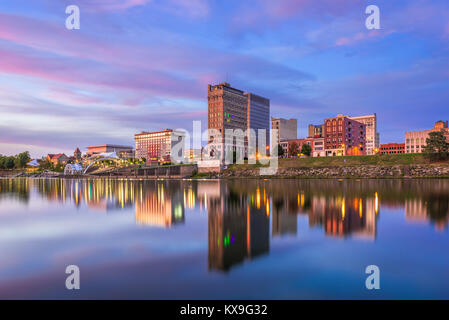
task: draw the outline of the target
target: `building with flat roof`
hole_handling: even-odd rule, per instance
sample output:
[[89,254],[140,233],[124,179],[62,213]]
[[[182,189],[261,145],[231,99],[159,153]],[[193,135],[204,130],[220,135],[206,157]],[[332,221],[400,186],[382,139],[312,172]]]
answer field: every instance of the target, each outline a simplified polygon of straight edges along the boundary
[[308,137],[311,138],[321,138],[323,135],[323,125],[317,125],[309,124],[308,129]]
[[441,131],[446,137],[446,139],[449,143],[449,134],[448,121],[437,121],[435,124],[433,129],[419,131],[405,132],[405,153],[423,153],[424,149],[427,144],[426,140],[429,138],[429,132]]
[[[230,152],[235,151],[241,154],[245,154],[245,138],[244,134],[247,128],[248,110],[248,98],[243,91],[233,88],[227,83],[221,83],[217,85],[208,85],[208,131],[209,135],[208,142],[211,150],[207,150],[210,156],[223,160],[225,155],[225,149]],[[233,139],[232,144],[225,145],[225,132],[229,129],[238,130],[239,128],[242,132],[242,137]]]
[[105,153],[116,152],[118,155],[120,152],[133,150],[133,147],[131,146],[116,145],[110,144],[102,144],[100,145],[96,145],[88,146],[88,150],[86,154],[89,157],[97,154]]
[[170,129],[165,129],[161,131],[151,132],[142,132],[135,135],[135,157],[139,159],[145,158],[149,162],[173,162],[173,155],[172,153],[173,147],[179,143],[181,143],[177,157],[184,159],[185,145],[185,132],[177,131]]
[[360,155],[366,155],[366,125],[346,116],[338,115],[337,117],[325,119],[324,128],[324,132],[326,156]]
[[[269,132],[270,100],[266,98],[231,87],[229,83],[221,83],[217,85],[208,85],[208,122],[209,136],[208,140],[211,150],[208,150],[210,156],[223,160],[225,155],[225,150],[231,152],[235,152],[244,156],[254,155],[256,150],[248,150],[248,145],[257,147],[258,143],[258,130],[262,129],[266,130],[266,146],[269,146]],[[250,129],[255,130],[256,136],[256,141],[251,141]],[[234,132],[233,136],[225,137],[229,129]],[[264,147],[264,150],[258,153],[266,152],[270,149]],[[242,135],[237,134],[239,131]]]
[[278,143],[282,142],[281,141],[297,139],[297,119],[290,119],[276,118],[272,117],[271,119],[272,129],[274,130],[278,130]]
[[[256,95],[252,93],[247,93],[243,94],[247,97],[247,129],[251,129],[254,130],[256,137],[255,141],[251,141],[251,137],[248,133],[248,142],[249,146],[255,146],[256,150],[249,149],[248,151],[250,155],[254,155],[256,151],[260,154],[269,154],[270,134],[270,100],[266,98]],[[259,138],[259,130],[265,130],[265,143],[264,150],[258,150]]]
[[312,157],[322,157],[326,156],[324,138],[322,137],[315,137],[313,138],[312,139]]
[[379,151],[380,143],[380,136],[377,130],[377,116],[375,112],[374,114],[354,117],[349,117],[350,119],[355,120],[366,125],[366,155],[372,155]]
[[[284,157],[296,157],[301,155],[302,146],[307,143],[311,148],[311,152],[310,157],[321,157],[326,156],[324,145],[324,138],[303,138],[301,139],[296,139],[284,140],[280,142],[280,145],[283,149],[284,153]],[[295,144],[298,152],[295,154],[289,154],[289,150],[290,151],[296,148],[291,146]]]
[[401,154],[405,153],[405,143],[389,143],[387,144],[382,144],[380,147],[380,153],[381,155],[386,154]]

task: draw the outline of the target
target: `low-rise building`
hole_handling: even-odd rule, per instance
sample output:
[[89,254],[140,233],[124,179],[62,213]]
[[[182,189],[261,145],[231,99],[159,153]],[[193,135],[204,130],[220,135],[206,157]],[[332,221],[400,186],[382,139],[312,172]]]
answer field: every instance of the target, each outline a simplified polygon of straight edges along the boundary
[[48,154],[46,158],[46,160],[52,163],[53,163],[54,166],[61,164],[63,165],[67,163],[70,159],[68,156],[63,153],[58,153],[60,154]]
[[338,115],[337,117],[325,119],[323,134],[325,139],[324,142],[325,146],[326,156],[362,155],[366,155],[366,125],[343,115]]
[[405,143],[389,143],[387,144],[382,144],[380,147],[380,153],[381,155],[386,154],[401,154],[405,153]]
[[[301,139],[294,139],[281,141],[280,144],[284,151],[284,157],[296,157],[301,155],[302,148],[304,144],[308,144],[311,148],[311,152],[310,157],[322,157],[326,156],[324,145],[324,138],[303,138]],[[290,151],[297,149],[298,152],[295,154],[290,154],[289,150]],[[292,147],[296,143],[296,148]]]
[[322,157],[326,156],[324,138],[320,137],[315,137],[317,138],[313,138],[312,149],[312,156],[315,157]]
[[118,156],[120,152],[128,151],[132,151],[134,147],[130,146],[117,145],[109,144],[103,144],[99,145],[96,145],[88,146],[88,150],[86,154],[89,157],[98,154],[115,152]]
[[427,144],[426,140],[429,138],[429,132],[441,131],[446,137],[446,139],[449,143],[449,134],[448,121],[437,121],[435,124],[433,129],[426,130],[420,131],[413,131],[405,133],[405,153],[423,153],[424,149]]

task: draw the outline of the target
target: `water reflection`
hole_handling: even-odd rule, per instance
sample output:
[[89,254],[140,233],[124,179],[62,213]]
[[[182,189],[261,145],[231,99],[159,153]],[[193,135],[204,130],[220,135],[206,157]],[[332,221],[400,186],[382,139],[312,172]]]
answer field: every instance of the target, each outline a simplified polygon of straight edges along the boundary
[[173,181],[105,180],[35,179],[0,179],[0,206],[5,199],[27,204],[32,196],[40,197],[48,202],[70,204],[78,208],[86,206],[90,209],[108,212],[126,209],[134,211],[136,224],[168,228],[186,224],[185,210],[197,209],[208,214],[208,264],[209,270],[226,272],[238,264],[267,254],[270,249],[270,232],[272,238],[296,235],[301,232],[298,226],[298,216],[306,216],[310,228],[321,229],[327,237],[376,239],[378,233],[377,226],[383,208],[401,209],[405,214],[406,222],[430,222],[439,230],[448,228],[449,216],[449,180],[349,180],[345,181],[327,180],[264,180],[200,181],[177,180]]

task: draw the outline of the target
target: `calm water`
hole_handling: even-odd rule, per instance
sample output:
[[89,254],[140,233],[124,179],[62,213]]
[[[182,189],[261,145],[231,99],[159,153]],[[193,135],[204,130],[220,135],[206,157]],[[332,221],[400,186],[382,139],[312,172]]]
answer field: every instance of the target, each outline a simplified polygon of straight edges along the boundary
[[[0,298],[64,298],[232,299],[393,298],[449,299],[449,180],[401,181],[397,180],[361,181],[304,180],[168,181],[0,179]],[[65,267],[76,264],[81,269],[81,290],[71,292],[65,288]],[[379,266],[381,275],[380,290],[366,290],[365,285],[365,267],[372,264]]]

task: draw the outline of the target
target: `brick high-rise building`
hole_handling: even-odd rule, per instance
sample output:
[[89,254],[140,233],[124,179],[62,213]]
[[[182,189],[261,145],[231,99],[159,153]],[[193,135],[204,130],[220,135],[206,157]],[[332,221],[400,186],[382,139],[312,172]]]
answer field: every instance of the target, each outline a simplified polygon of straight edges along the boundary
[[[244,134],[247,128],[248,106],[248,99],[243,91],[233,88],[227,83],[223,83],[216,85],[208,85],[208,114],[209,144],[213,150],[209,150],[210,155],[217,157],[217,152],[220,160],[224,159],[225,143],[225,133],[227,129],[240,129]],[[232,146],[228,146],[238,152],[245,152],[245,148],[241,148],[242,144],[237,142]],[[222,136],[217,137],[218,134]]]
[[326,156],[360,155],[366,155],[366,128],[365,124],[361,123],[346,116],[338,115],[337,117],[325,119],[324,126],[324,132]]
[[[258,129],[266,129],[266,145],[269,146],[269,126],[270,100],[251,93],[246,93],[238,89],[233,88],[227,83],[221,83],[217,85],[208,85],[208,114],[209,144],[213,150],[209,150],[210,155],[216,156],[215,153],[218,152],[218,158],[223,160],[225,155],[223,150],[234,151],[248,157],[248,141],[250,138],[248,129],[255,129],[257,138]],[[244,134],[242,138],[236,135],[232,139],[232,143],[226,135],[226,129],[239,130]],[[257,146],[257,140],[252,143]],[[218,138],[217,134],[221,135]]]

